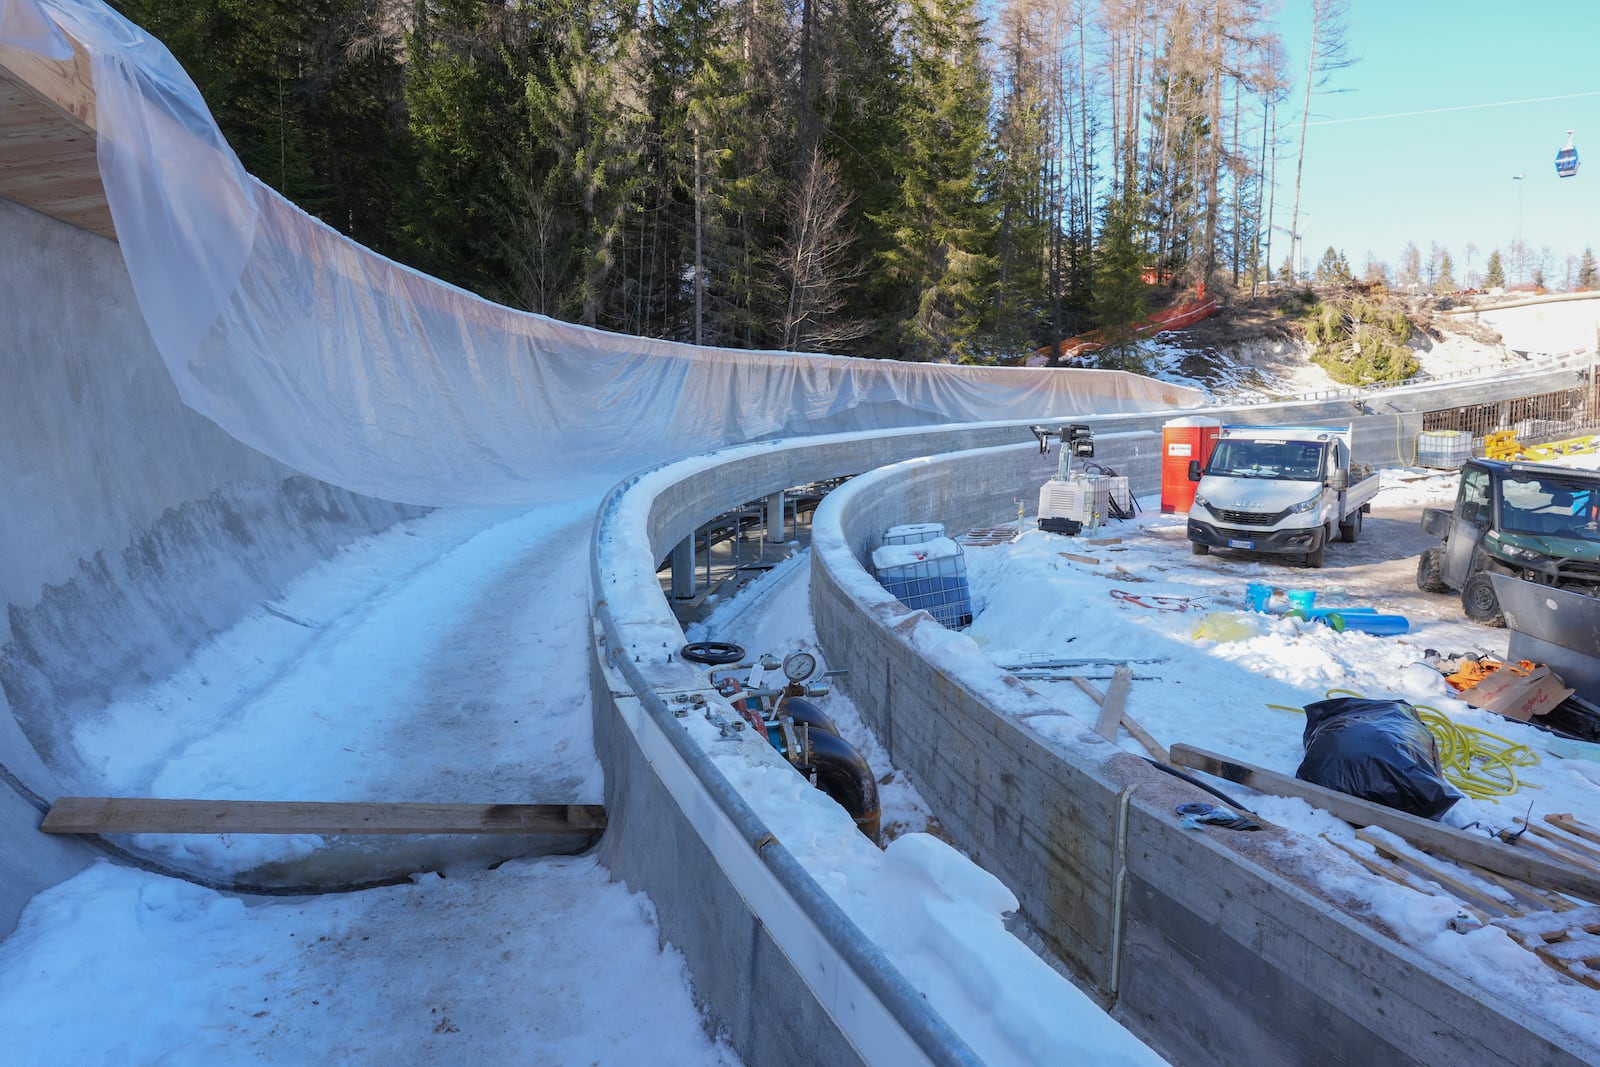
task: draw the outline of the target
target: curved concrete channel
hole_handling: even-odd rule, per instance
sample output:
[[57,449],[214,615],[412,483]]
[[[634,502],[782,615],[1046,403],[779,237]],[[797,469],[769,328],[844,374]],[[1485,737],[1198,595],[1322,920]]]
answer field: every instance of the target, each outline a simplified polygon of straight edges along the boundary
[[[0,231],[15,254],[0,260],[0,292],[8,293],[0,357],[11,392],[0,428],[0,492],[14,504],[0,530],[0,591],[8,610],[0,641],[0,931],[9,931],[27,900],[111,851],[125,862],[162,863],[103,842],[39,834],[41,808],[59,794],[95,791],[99,781],[73,746],[73,730],[125,687],[167,675],[212,634],[273,599],[294,578],[342,547],[420,514],[418,509],[359,496],[304,477],[233,441],[182,405],[144,329],[115,244],[0,201]],[[684,639],[656,582],[655,564],[699,524],[730,508],[797,484],[877,470],[882,492],[863,503],[855,490],[830,505],[830,546],[817,552],[819,621],[831,642],[861,639],[855,653],[906,672],[859,694],[897,759],[924,760],[904,695],[920,670],[896,635],[894,609],[860,594],[848,572],[864,530],[892,514],[971,515],[974,524],[1005,516],[1017,485],[1036,485],[1054,461],[1039,461],[1024,423],[858,434],[767,444],[685,461],[619,486],[601,509],[590,558],[595,739],[604,765],[610,823],[599,852],[612,871],[653,897],[664,934],[684,951],[707,1011],[750,1062],[788,1062],[797,1051],[838,1062],[971,1062],[970,1054],[798,865],[699,747],[687,742],[674,709],[697,697],[715,704],[702,673],[644,654]],[[1188,1062],[1221,1062],[1224,1052],[1293,1052],[1297,1035],[1263,1036],[1265,1023],[1209,1028],[1205,1046],[1187,1047],[1150,1020],[1159,961],[1210,930],[1164,927],[1149,914],[1170,883],[1152,869],[1167,846],[1141,806],[1173,787],[1135,760],[1094,747],[1058,752],[1006,734],[1015,756],[1072,782],[1095,835],[1079,834],[1091,870],[1058,884],[1038,865],[1062,853],[1059,828],[980,840],[997,815],[942,796],[947,822],[975,836],[966,847],[1023,897],[1028,916],[1084,984],[1117,1001],[1120,1017]],[[1260,405],[1220,414],[1250,422],[1358,417],[1358,452],[1377,460],[1431,408],[1572,387],[1579,372],[1552,368],[1507,382],[1403,391],[1296,406]],[[171,873],[212,884],[292,891],[404,873],[439,857],[412,852],[375,853],[350,845],[348,857],[275,873],[171,868]],[[1096,417],[1106,460],[1147,490],[1156,475],[1158,414]],[[1240,878],[1264,909],[1285,894],[1309,915],[1319,914],[1315,898],[1252,867],[1250,859],[1212,848],[1186,860],[1194,877]],[[1002,730],[955,679],[920,678],[957,701],[960,729]],[[1351,950],[1398,968],[1404,957],[1344,930]],[[1105,879],[1122,870],[1124,924],[1111,922],[1118,906]],[[1422,1061],[1447,1053],[1416,1042],[1398,1051]],[[1566,1054],[1552,1039],[1527,1038],[1554,1063]],[[472,844],[477,861],[493,862],[508,845]],[[1119,856],[1105,847],[1120,822],[1130,845]],[[1296,1000],[1295,1014],[1327,1012],[1311,1000]],[[1483,1063],[1452,1044],[1450,1058]]]

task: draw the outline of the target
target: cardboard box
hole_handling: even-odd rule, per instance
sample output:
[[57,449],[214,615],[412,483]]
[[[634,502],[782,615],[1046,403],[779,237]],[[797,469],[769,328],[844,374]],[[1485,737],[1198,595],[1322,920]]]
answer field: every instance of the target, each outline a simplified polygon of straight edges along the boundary
[[1572,695],[1574,691],[1565,687],[1561,679],[1546,666],[1541,666],[1525,675],[1504,666],[1462,694],[1467,704],[1527,723],[1536,715],[1544,715]]

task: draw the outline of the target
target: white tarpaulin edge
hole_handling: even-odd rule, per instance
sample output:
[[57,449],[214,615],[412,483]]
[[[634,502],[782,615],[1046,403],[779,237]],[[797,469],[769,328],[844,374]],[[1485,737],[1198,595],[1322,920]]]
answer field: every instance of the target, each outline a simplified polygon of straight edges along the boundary
[[1118,371],[974,367],[713,348],[608,333],[502,307],[379,256],[314,220],[244,172],[191,81],[164,47],[96,0],[0,0],[0,42],[40,51],[60,46],[43,27],[53,20],[80,42],[92,56],[102,180],[141,311],[185,403],[258,451],[322,480],[380,498],[426,505],[527,503],[598,491],[645,466],[718,447],[764,438],[947,423],[1042,418],[1200,406],[1199,391]]

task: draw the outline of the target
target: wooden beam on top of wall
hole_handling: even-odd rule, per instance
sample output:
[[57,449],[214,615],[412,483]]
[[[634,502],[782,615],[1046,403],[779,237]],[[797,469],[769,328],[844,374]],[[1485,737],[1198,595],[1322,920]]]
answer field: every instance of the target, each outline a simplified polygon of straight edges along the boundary
[[202,833],[301,834],[568,834],[597,835],[607,827],[603,805],[304,802],[87,797],[61,797],[55,802],[39,829],[52,834]]
[[93,83],[91,62],[87,52],[76,40],[68,36],[74,55],[68,60],[53,60],[19,47],[0,44],[0,75],[26,90],[34,97],[91,133],[97,129],[96,98]]
[[71,58],[57,61],[15,46],[0,45],[0,197],[114,241],[117,236],[99,171],[97,155],[97,108],[90,56],[75,39]]

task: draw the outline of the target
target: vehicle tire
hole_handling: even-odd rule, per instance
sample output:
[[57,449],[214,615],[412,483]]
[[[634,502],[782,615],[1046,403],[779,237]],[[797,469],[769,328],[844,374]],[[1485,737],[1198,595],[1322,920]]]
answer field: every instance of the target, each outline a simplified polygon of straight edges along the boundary
[[1485,571],[1479,571],[1468,577],[1460,591],[1464,611],[1468,618],[1481,625],[1504,628],[1505,622],[1489,573]]
[[1333,536],[1334,524],[1330,521],[1323,529],[1324,536],[1316,549],[1306,552],[1306,567],[1313,569],[1319,569],[1324,565],[1326,546]]
[[1204,556],[1209,554],[1210,550],[1210,546],[1197,542],[1191,541],[1190,544],[1192,555],[1199,556]]
[[1432,593],[1447,593],[1451,590],[1442,578],[1442,548],[1432,547],[1423,551],[1419,557],[1416,584],[1420,590]]
[[1339,536],[1341,541],[1345,543],[1355,543],[1358,539],[1363,523],[1363,513],[1359,507],[1347,523],[1339,523]]

